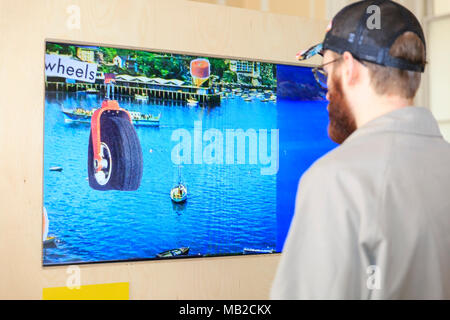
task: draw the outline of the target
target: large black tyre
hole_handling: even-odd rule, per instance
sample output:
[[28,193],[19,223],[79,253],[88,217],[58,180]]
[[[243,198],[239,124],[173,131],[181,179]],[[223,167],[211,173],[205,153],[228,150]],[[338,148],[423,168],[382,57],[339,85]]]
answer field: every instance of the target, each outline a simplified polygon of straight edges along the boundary
[[138,137],[134,127],[127,118],[123,118],[118,115],[104,114],[101,118],[101,136],[102,150],[108,163],[101,179],[96,176],[93,153],[92,139],[91,134],[89,138],[88,159],[88,168],[89,184],[92,189],[103,191],[110,190],[133,191],[137,190],[140,186],[143,170],[143,158],[142,151]]

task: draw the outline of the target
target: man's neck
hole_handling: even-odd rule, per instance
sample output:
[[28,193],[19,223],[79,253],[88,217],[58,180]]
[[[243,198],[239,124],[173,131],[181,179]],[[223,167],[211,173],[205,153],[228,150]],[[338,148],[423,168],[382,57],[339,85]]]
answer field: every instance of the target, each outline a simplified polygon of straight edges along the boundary
[[377,118],[394,111],[403,108],[413,105],[413,99],[406,99],[396,96],[376,96],[364,102],[364,107],[359,109],[360,112],[355,113],[355,118],[358,129],[363,126],[367,123]]

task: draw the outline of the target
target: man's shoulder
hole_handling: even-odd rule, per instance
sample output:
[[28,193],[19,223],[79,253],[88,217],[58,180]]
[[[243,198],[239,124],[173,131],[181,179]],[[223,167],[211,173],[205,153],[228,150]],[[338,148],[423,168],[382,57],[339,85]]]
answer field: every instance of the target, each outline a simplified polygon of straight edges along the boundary
[[[379,132],[375,134],[368,134],[351,139],[323,156],[313,163],[311,167],[305,172],[301,180],[309,181],[310,180],[316,181],[321,179],[329,181],[348,179],[360,180],[361,183],[378,183],[380,178],[395,178],[395,176],[389,176],[385,173],[403,172],[405,170],[413,171],[424,164],[436,163],[436,167],[441,167],[441,162],[450,158],[450,145],[440,137],[430,137],[411,135],[405,135],[393,132]],[[431,158],[430,155],[437,155]]]
[[322,178],[327,179],[343,177],[356,177],[373,176],[383,171],[389,161],[392,148],[392,137],[366,137],[368,138],[351,141],[351,143],[345,143],[330,151],[314,162],[304,175],[304,179],[318,179]]

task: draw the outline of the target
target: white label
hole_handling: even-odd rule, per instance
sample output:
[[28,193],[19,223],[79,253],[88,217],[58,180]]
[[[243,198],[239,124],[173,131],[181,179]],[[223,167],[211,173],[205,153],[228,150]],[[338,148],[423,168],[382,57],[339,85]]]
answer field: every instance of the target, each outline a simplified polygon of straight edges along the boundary
[[94,83],[96,79],[97,68],[97,64],[78,61],[74,60],[70,58],[51,54],[45,54],[45,74],[48,76],[55,76],[67,78],[76,80],[81,81]]

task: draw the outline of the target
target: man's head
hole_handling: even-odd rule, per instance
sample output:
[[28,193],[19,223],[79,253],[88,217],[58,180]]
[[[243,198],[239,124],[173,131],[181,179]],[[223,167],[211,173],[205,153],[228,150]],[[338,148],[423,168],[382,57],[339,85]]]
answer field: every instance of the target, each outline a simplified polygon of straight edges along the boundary
[[[422,30],[419,23],[412,13],[403,7],[391,1],[362,1],[345,8],[336,15],[323,43],[298,56],[303,59],[308,58],[310,53],[314,51],[323,55],[323,72],[328,75],[327,81],[329,106],[328,107],[330,122],[328,131],[331,139],[338,143],[343,143],[349,135],[362,125],[376,117],[400,107],[411,105],[420,84],[421,77],[426,61],[426,54],[425,43]],[[367,27],[366,22],[369,17],[367,9],[375,4],[380,7],[380,30],[372,30]]]

